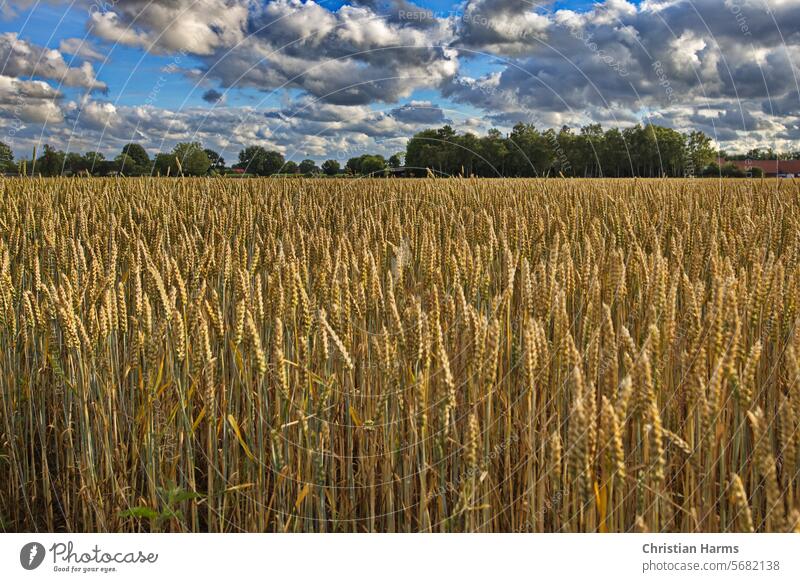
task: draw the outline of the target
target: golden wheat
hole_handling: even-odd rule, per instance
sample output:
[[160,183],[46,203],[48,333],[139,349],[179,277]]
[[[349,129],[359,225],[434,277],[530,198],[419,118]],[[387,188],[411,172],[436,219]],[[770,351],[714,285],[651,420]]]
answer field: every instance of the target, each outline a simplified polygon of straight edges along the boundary
[[572,180],[451,180],[3,179],[0,205],[0,530],[99,531],[785,531],[796,529],[800,512],[800,334],[795,329],[800,289],[800,193],[794,181]]

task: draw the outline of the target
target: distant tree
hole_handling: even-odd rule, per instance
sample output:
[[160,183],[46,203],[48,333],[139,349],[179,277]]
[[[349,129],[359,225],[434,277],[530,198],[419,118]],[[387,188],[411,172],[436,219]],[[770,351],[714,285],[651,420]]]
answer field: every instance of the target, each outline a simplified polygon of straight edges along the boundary
[[206,174],[210,167],[210,160],[199,142],[181,142],[176,145],[170,153],[159,153],[154,157],[152,173],[163,176],[201,176]]
[[475,133],[467,132],[462,135],[456,136],[451,140],[454,146],[452,150],[452,163],[458,175],[467,176],[471,176],[475,174],[476,166],[480,166],[480,139]]
[[382,175],[387,166],[386,165],[386,160],[381,155],[365,155],[361,157],[360,169],[360,173],[367,176],[375,176]]
[[394,168],[399,168],[403,166],[403,162],[402,157],[405,155],[402,153],[396,153],[391,156],[388,160],[389,167]]
[[105,158],[103,154],[99,152],[94,152],[90,151],[83,154],[80,166],[82,172],[87,171],[94,175],[99,175],[101,164],[105,163]]
[[65,153],[47,144],[44,147],[43,154],[36,161],[35,172],[40,173],[44,176],[56,176],[61,175],[64,165]]
[[239,161],[234,167],[242,169],[249,173],[258,173],[258,169],[261,162],[266,153],[266,149],[261,146],[248,146],[239,152],[238,157]]
[[225,168],[225,160],[215,151],[211,149],[206,148],[204,151],[209,159],[210,165],[210,169],[220,171]]
[[285,162],[282,172],[286,174],[290,174],[293,175],[298,173],[298,164],[295,162],[290,160]]
[[280,172],[284,166],[284,158],[278,151],[268,150],[261,146],[248,146],[239,153],[239,162],[236,167],[245,169],[247,172],[265,176],[271,175]]
[[581,128],[580,133],[577,137],[578,160],[576,162],[577,170],[573,175],[581,175],[587,177],[596,177],[602,175],[602,159],[605,149],[605,137],[602,127],[599,123],[593,123]]
[[505,162],[508,155],[509,151],[502,134],[498,129],[492,128],[487,133],[487,135],[479,140],[479,149],[480,157],[476,162],[476,171],[480,176],[487,177],[502,175],[505,173]]
[[345,168],[348,174],[357,175],[361,173],[361,168],[362,156],[349,158],[346,163]]
[[353,175],[375,175],[382,174],[388,165],[386,161],[381,155],[365,154],[361,156],[350,158],[347,162],[345,168],[346,172]]
[[267,153],[261,165],[259,173],[261,175],[267,176],[281,172],[285,165],[285,161],[282,154],[273,150],[267,151]]
[[84,156],[76,152],[70,152],[66,154],[64,164],[64,173],[70,175],[77,175],[84,172],[86,168],[86,164]]
[[114,160],[115,165],[119,173],[126,176],[140,176],[149,173],[149,167],[141,166],[129,155],[121,153]]
[[14,158],[12,150],[8,145],[3,142],[0,142],[0,171],[5,172],[13,172],[17,169],[14,163]]
[[[406,169],[417,175],[425,175],[425,168],[436,168],[439,148],[439,144],[437,138],[437,131],[433,129],[426,129],[412,136],[407,143],[405,158],[405,163]],[[350,165],[350,161],[348,161],[348,168]]]
[[326,175],[331,176],[338,174],[340,170],[340,165],[338,161],[333,159],[329,159],[322,163],[321,169]]
[[130,143],[123,146],[121,153],[126,155],[137,164],[141,166],[148,166],[150,163],[150,159],[144,147],[136,143]]
[[[404,164],[411,174],[424,175],[431,170],[445,175],[510,176],[526,177],[537,176],[640,176],[645,177],[668,176],[682,176],[701,171],[716,158],[708,136],[699,131],[684,135],[670,128],[651,124],[604,131],[599,124],[587,124],[577,132],[565,125],[558,130],[551,128],[541,131],[532,124],[519,121],[505,137],[499,130],[491,129],[483,138],[470,133],[458,134],[449,126],[421,131],[408,139]],[[352,173],[367,173],[363,169],[364,156],[348,159],[347,170]]]
[[628,175],[631,169],[630,160],[625,140],[620,130],[616,128],[611,128],[604,133],[600,167],[600,174],[607,177],[619,177]]
[[746,152],[746,154],[742,155],[731,156],[731,159],[743,160],[747,159],[756,160],[769,160],[780,159],[783,157],[781,154],[777,153],[770,147],[765,149],[756,147]]
[[315,170],[317,167],[314,161],[310,159],[305,159],[300,162],[299,167],[299,172],[302,174],[310,174],[315,173]]
[[745,177],[745,172],[739,168],[732,162],[725,163],[720,169],[722,177]]
[[569,146],[568,142],[571,137],[562,130],[558,135],[553,130],[549,130],[544,133],[539,132],[533,124],[520,123],[515,124],[507,140],[509,154],[506,169],[509,175],[522,177],[543,176],[549,173],[555,163],[557,171],[562,171],[568,168],[566,153],[563,148]]
[[206,174],[211,164],[207,155],[199,142],[181,142],[176,145],[172,152],[176,165],[179,161],[180,166],[179,171],[188,176],[201,176]]
[[687,173],[697,174],[701,174],[702,170],[715,160],[715,151],[711,143],[711,138],[700,131],[692,131],[685,137],[686,143],[686,151],[688,164]]
[[176,175],[177,169],[174,156],[169,153],[159,153],[154,157],[152,174],[156,175],[165,176],[169,175],[172,176]]
[[149,174],[151,170],[151,161],[145,149],[140,144],[134,143],[130,143],[123,146],[120,154],[115,159],[116,164],[120,173],[129,176],[139,176]]

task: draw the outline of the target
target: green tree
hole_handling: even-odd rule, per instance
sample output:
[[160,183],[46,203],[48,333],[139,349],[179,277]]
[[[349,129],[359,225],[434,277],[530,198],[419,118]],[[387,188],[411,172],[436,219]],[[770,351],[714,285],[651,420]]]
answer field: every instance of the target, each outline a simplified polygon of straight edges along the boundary
[[476,161],[476,172],[483,177],[489,177],[505,175],[505,164],[509,151],[502,134],[498,129],[493,128],[488,131],[486,136],[481,138],[479,143],[480,159]]
[[283,169],[283,173],[293,175],[298,173],[298,164],[295,162],[290,160],[285,162]]
[[687,173],[693,174],[701,174],[704,169],[714,161],[716,157],[715,150],[712,145],[711,138],[700,131],[692,131],[685,137],[687,154]]
[[333,159],[329,159],[322,163],[321,169],[326,175],[331,176],[338,174],[340,170],[340,166],[339,162]]
[[578,139],[578,146],[580,158],[575,165],[580,168],[575,174],[587,177],[596,177],[602,175],[602,156],[604,151],[605,141],[605,135],[599,122],[582,127]]
[[353,157],[348,160],[345,166],[346,171],[350,174],[357,175],[361,173],[361,168],[362,156]]
[[61,175],[64,167],[65,156],[64,152],[46,144],[42,155],[36,161],[35,171],[45,176],[56,176]]
[[299,167],[299,172],[305,175],[314,174],[317,167],[314,161],[310,159],[305,159],[300,162]]
[[248,146],[239,153],[239,162],[235,167],[244,168],[247,172],[265,176],[275,174],[281,172],[285,162],[283,156],[278,151],[268,150],[261,146]]
[[130,143],[123,146],[121,153],[127,155],[137,164],[141,166],[148,166],[150,163],[150,159],[144,147],[137,143]]
[[8,145],[3,142],[0,142],[0,171],[7,172],[12,172],[16,171],[16,167],[14,163],[14,158],[12,150]]
[[134,143],[130,143],[123,146],[120,155],[114,158],[120,172],[121,173],[128,176],[138,176],[150,174],[151,170],[151,161],[145,149],[140,144]]
[[210,165],[210,169],[219,171],[224,170],[225,166],[225,160],[221,157],[219,153],[211,149],[206,148],[204,150],[206,154],[209,159]]
[[84,172],[86,168],[86,163],[84,157],[80,154],[76,152],[70,152],[66,154],[64,164],[64,173],[72,175],[78,175]]
[[631,165],[625,140],[619,129],[615,128],[606,131],[603,138],[603,145],[601,149],[600,165],[599,169],[600,175],[608,177],[619,177],[630,175],[631,171]]
[[389,167],[394,168],[399,168],[403,166],[402,156],[405,154],[401,153],[396,153],[389,157],[388,162]]
[[180,163],[180,170],[184,175],[193,176],[201,176],[207,173],[211,163],[207,155],[199,142],[181,142],[176,145],[172,153],[176,161]]
[[276,151],[270,150],[264,158],[260,169],[259,174],[266,176],[282,172],[285,165],[285,161],[283,155]]
[[177,166],[173,155],[169,153],[157,153],[154,159],[153,166],[153,173],[162,176],[176,176]]
[[745,172],[739,168],[732,162],[727,162],[720,168],[720,172],[723,177],[745,177]]
[[[426,169],[437,169],[438,160],[441,156],[439,152],[441,146],[439,142],[437,131],[433,129],[428,129],[420,132],[411,137],[407,143],[405,158],[405,162],[406,168],[416,175],[426,175]],[[348,169],[350,166],[350,161],[348,161]]]
[[555,160],[558,142],[558,138],[554,131],[550,130],[542,134],[531,124],[519,122],[513,128],[507,140],[507,147],[509,151],[509,173],[514,176],[529,177],[548,174]]
[[89,171],[92,172],[94,171],[94,166],[99,163],[104,161],[105,157],[102,153],[89,151],[83,155],[84,163]]
[[456,136],[450,140],[453,144],[451,165],[454,166],[454,170],[457,175],[470,176],[474,174],[476,164],[480,158],[480,139],[474,133],[468,132],[460,136]]
[[386,160],[380,155],[365,154],[361,156],[350,158],[345,167],[346,171],[353,175],[373,175],[382,174],[387,166]]

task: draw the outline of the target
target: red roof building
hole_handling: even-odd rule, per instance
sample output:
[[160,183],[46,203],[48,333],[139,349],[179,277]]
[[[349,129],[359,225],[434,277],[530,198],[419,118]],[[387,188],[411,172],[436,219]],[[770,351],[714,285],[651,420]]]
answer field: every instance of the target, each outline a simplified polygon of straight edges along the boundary
[[749,172],[753,168],[760,168],[763,172],[765,177],[791,177],[800,176],[800,160],[751,160],[719,160],[719,166],[728,163],[732,163],[745,172]]

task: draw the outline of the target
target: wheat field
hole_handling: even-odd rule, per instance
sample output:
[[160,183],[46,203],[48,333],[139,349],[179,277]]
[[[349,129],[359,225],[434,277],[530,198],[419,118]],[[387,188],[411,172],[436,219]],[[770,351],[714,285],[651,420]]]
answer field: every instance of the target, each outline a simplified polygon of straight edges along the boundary
[[260,180],[148,179],[3,179],[0,212],[0,531],[619,532],[797,531],[800,520],[800,331],[795,331],[800,283],[800,189],[794,180]]

